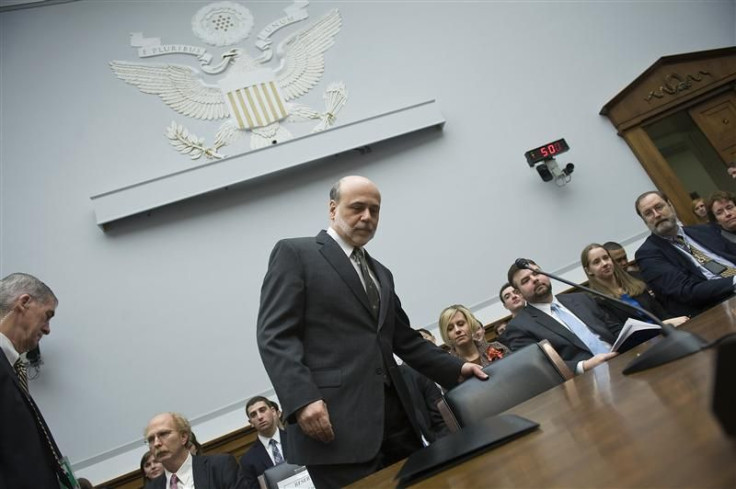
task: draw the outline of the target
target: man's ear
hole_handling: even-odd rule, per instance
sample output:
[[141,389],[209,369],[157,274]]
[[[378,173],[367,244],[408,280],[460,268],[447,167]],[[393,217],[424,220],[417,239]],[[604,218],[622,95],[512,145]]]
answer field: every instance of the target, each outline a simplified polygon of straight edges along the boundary
[[33,299],[30,295],[26,293],[27,294],[23,294],[16,300],[16,306],[20,309],[19,313],[23,310],[28,308],[30,303]]
[[330,220],[334,220],[336,211],[337,203],[336,201],[332,200],[330,200],[329,205],[329,216]]

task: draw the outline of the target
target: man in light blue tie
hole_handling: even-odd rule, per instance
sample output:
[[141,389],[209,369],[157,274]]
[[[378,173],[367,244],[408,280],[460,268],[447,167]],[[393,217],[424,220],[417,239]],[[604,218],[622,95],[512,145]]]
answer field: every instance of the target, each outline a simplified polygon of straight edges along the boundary
[[513,351],[546,338],[575,373],[583,373],[615,356],[610,350],[623,325],[603,311],[591,297],[583,293],[570,293],[553,296],[549,278],[534,271],[540,268],[530,259],[530,269],[520,269],[514,263],[508,271],[508,281],[519,290],[527,304],[509,323],[505,333],[506,343]]
[[286,433],[279,428],[279,416],[277,410],[269,399],[261,396],[255,396],[247,401],[245,409],[249,422],[258,433],[258,438],[244,455],[239,459],[239,489],[259,489],[258,476],[262,475],[267,469],[285,462],[283,444],[286,440]]

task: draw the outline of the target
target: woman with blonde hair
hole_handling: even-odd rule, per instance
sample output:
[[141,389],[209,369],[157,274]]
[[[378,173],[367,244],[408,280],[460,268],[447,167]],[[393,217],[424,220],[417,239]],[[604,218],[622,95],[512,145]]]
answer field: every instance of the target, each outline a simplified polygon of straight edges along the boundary
[[475,363],[482,366],[486,366],[495,360],[502,358],[511,352],[507,347],[498,342],[487,343],[483,335],[478,339],[483,327],[471,311],[464,306],[457,304],[446,308],[441,312],[439,320],[439,330],[444,342],[449,346],[451,354],[467,362]]
[[[623,270],[611,257],[608,251],[600,244],[594,243],[585,247],[581,253],[581,263],[589,280],[589,287],[606,295],[646,310],[664,322],[676,326],[686,321],[689,317],[683,316],[666,319],[669,315],[648,287],[646,283]],[[617,304],[594,297],[601,307],[614,317],[623,323],[630,317],[649,322],[653,322],[648,317]]]

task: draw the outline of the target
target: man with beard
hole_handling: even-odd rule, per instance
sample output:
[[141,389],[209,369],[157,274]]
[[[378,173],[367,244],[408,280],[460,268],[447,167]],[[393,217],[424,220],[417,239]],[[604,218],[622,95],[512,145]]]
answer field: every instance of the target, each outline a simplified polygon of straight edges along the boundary
[[233,456],[228,454],[204,455],[191,455],[189,448],[191,433],[191,426],[187,419],[177,413],[168,412],[160,414],[151,419],[144,432],[145,439],[153,455],[164,466],[164,473],[145,484],[145,489],[232,489],[236,487],[238,468],[237,462]]
[[729,242],[719,234],[719,229],[710,225],[688,226],[683,227],[678,224],[673,206],[662,192],[650,191],[639,196],[635,203],[636,210],[652,233],[637,251],[635,256],[643,278],[652,289],[670,315],[679,316],[683,315],[694,316],[734,294],[736,283],[736,244]]
[[381,194],[373,182],[361,176],[347,176],[337,182],[330,191],[328,206],[330,227],[316,236],[281,240],[274,247],[263,283],[257,327],[257,339],[262,360],[283,408],[287,423],[286,459],[293,464],[306,465],[316,488],[343,487],[407,456],[421,447],[419,428],[405,383],[393,357],[394,353],[422,374],[448,388],[467,376],[487,377],[479,366],[459,360],[426,341],[410,325],[395,291],[392,273],[364,250],[364,246],[372,239],[377,228],[381,206]]
[[604,312],[591,297],[583,293],[570,293],[553,296],[549,278],[534,271],[540,268],[532,260],[528,260],[532,269],[522,269],[513,264],[508,271],[508,280],[521,294],[526,301],[526,305],[509,323],[504,335],[506,343],[513,351],[545,339],[549,341],[572,371],[582,374],[618,354],[610,352],[611,346],[615,341],[623,325]]

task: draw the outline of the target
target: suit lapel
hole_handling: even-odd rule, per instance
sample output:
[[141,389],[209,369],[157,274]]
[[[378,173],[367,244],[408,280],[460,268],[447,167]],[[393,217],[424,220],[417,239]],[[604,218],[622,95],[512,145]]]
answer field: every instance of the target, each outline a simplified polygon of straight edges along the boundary
[[536,308],[533,306],[526,306],[525,310],[530,314],[539,325],[556,334],[563,337],[568,341],[577,347],[584,350],[589,351],[586,345],[574,334],[549,315]]
[[336,241],[329,236],[325,231],[321,231],[316,238],[318,244],[320,244],[320,252],[335,270],[345,283],[366,309],[369,314],[371,314],[371,310],[367,295],[358,275],[350,260]]
[[[662,237],[652,234],[651,237],[654,243],[664,254],[684,268],[700,276],[705,280],[705,277],[697,266],[671,243]],[[699,242],[695,237],[694,239]]]

